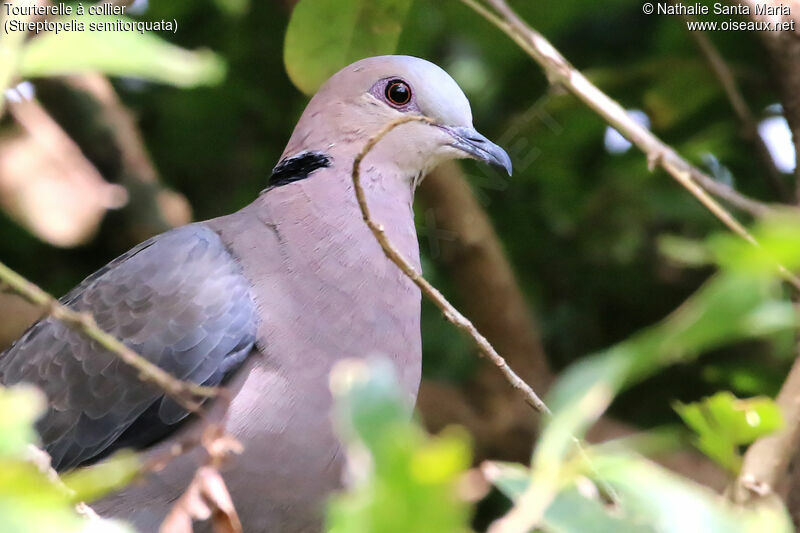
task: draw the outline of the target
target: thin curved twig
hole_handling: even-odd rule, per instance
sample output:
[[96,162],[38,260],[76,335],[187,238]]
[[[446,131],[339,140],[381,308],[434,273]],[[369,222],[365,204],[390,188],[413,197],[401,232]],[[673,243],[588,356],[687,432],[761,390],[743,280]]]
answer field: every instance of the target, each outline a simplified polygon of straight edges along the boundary
[[[400,117],[388,123],[373,136],[356,156],[353,163],[352,177],[356,198],[364,221],[371,231],[386,255],[408,277],[419,287],[423,294],[437,306],[448,321],[467,334],[473,341],[481,354],[495,364],[512,387],[521,393],[527,404],[540,413],[550,417],[552,412],[531,387],[515,373],[502,356],[498,354],[492,345],[465,316],[461,313],[405,259],[389,240],[382,226],[372,219],[363,187],[360,180],[360,166],[363,160],[381,139],[396,127],[410,122],[435,123],[430,118],[418,115],[410,115]],[[612,501],[616,502],[620,500],[614,488],[604,481],[600,481],[599,486]],[[582,440],[574,436],[572,438],[576,450],[592,467]]]
[[469,336],[474,342],[480,353],[496,365],[511,385],[523,395],[526,402],[540,413],[550,414],[550,410],[530,386],[511,369],[503,357],[499,355],[489,342],[466,317],[462,314],[405,259],[389,241],[382,226],[372,219],[360,178],[360,164],[366,156],[385,135],[398,126],[411,122],[434,123],[431,119],[418,115],[403,116],[388,123],[375,135],[370,139],[356,156],[353,163],[352,177],[357,200],[363,219],[379,243],[387,257],[400,268],[402,272],[414,282],[420,289],[440,310],[446,319]]

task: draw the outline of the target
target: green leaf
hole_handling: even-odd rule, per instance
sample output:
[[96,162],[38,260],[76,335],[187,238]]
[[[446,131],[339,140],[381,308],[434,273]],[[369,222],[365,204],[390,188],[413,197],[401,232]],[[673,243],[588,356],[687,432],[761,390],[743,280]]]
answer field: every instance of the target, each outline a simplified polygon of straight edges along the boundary
[[343,67],[359,59],[366,57],[393,53],[396,49],[404,21],[413,0],[301,0],[294,9],[287,31],[284,49],[284,62],[290,79],[300,90],[309,95],[313,94],[327,78]]
[[780,533],[793,531],[790,519],[782,507],[755,506],[746,508],[735,506],[713,491],[681,477],[650,461],[631,454],[604,454],[596,455],[590,453],[591,466],[587,470],[587,474],[601,479],[612,486],[619,495],[622,508],[621,512],[661,533],[684,533],[688,531],[716,531],[730,533],[759,533],[765,531]]
[[738,473],[742,461],[738,446],[750,443],[781,428],[783,423],[780,410],[776,403],[765,397],[760,397],[743,400],[738,399],[729,392],[721,392],[699,402],[689,404],[675,403],[674,408],[688,426],[697,433],[696,443],[699,449],[731,472]]
[[[574,477],[563,480],[563,486],[549,504],[540,523],[541,530],[562,533],[582,533],[587,531],[680,533],[699,530],[732,533],[759,533],[763,531],[782,533],[792,531],[788,516],[781,507],[737,507],[707,488],[680,477],[652,462],[633,454],[621,452],[597,453],[601,448],[590,448],[581,468],[573,470]],[[523,465],[493,462],[485,465],[483,469],[488,479],[512,500],[516,500],[527,490],[532,478],[530,472]],[[601,480],[613,488],[618,499],[614,505],[606,505],[596,497],[588,497],[578,490],[578,483],[587,483],[588,479]]]
[[69,504],[69,496],[67,491],[58,488],[33,464],[20,461],[0,461],[0,523],[4,532],[67,532],[80,530],[81,520]]
[[[589,498],[581,494],[575,486],[569,486],[557,494],[545,512],[541,525],[542,531],[563,533],[592,531],[594,533],[644,533],[654,531],[642,524],[627,520],[620,516],[613,516],[613,511],[606,510],[600,501],[595,498]],[[484,474],[490,482],[513,501],[517,500],[527,488],[531,480],[530,473],[523,465],[513,463],[487,462],[482,467]]]
[[[73,502],[77,501],[68,489],[52,478],[29,458],[31,444],[37,440],[33,424],[46,405],[44,395],[35,388],[27,386],[16,386],[9,388],[0,387],[0,522],[3,533],[64,533],[88,531],[87,520],[76,513]],[[91,523],[95,530],[111,533],[129,533],[131,529],[109,521]],[[112,472],[105,470],[107,475]]]
[[615,516],[614,510],[607,510],[600,501],[595,498],[588,498],[581,494],[574,486],[559,493],[545,513],[542,529],[547,532],[558,533],[581,533],[589,531],[593,533],[655,533],[654,528],[642,523],[638,518],[630,517]]
[[646,457],[661,456],[679,452],[685,449],[690,433],[684,426],[678,425],[656,427],[652,429],[614,438],[597,444],[592,444],[591,449],[597,452],[608,453],[617,453],[622,451],[635,453]]
[[567,370],[550,395],[549,402],[554,415],[547,423],[534,451],[531,474],[532,484],[535,492],[528,501],[536,501],[540,517],[564,484],[574,475],[571,459],[581,455],[575,439],[581,439],[590,425],[599,418],[622,388],[647,377],[662,367],[675,362],[689,360],[702,352],[741,338],[764,335],[781,328],[792,328],[796,322],[791,303],[771,299],[770,279],[762,277],[751,278],[726,272],[715,277],[671,315],[658,324],[603,352],[580,362]]
[[22,460],[0,460],[0,521],[3,533],[75,533],[93,531],[101,531],[105,533],[132,533],[132,529],[114,521],[106,520],[89,522],[87,518],[78,515],[71,501],[71,496],[67,490],[53,481],[50,477],[33,464]]
[[[533,523],[543,524],[546,520],[546,513],[566,487],[573,485],[580,474],[593,476],[602,492],[612,494],[616,491],[610,482],[591,468],[582,470],[577,466],[586,462],[586,451],[576,446],[576,439],[581,439],[590,425],[603,413],[616,395],[626,386],[644,379],[664,366],[681,361],[689,361],[704,352],[744,338],[766,336],[782,330],[792,330],[798,322],[793,306],[778,289],[774,267],[768,272],[732,268],[724,270],[709,281],[677,310],[659,323],[608,349],[575,365],[559,380],[548,400],[554,415],[548,420],[534,453],[529,478],[529,489],[525,496],[526,514]],[[738,441],[755,438],[764,431],[774,429],[777,418],[774,408],[762,400],[731,414],[730,410],[720,409],[734,419],[726,423],[737,428],[733,435]],[[764,235],[781,236],[766,240],[773,251],[794,238],[790,226],[778,224],[775,228],[766,228]],[[754,428],[756,418],[763,419],[763,427]]]
[[[658,324],[649,328],[613,347],[580,362],[567,371],[553,390],[550,399],[551,409],[558,410],[574,406],[598,387],[607,387],[610,391],[605,395],[609,400],[624,387],[644,379],[663,367],[681,361],[689,361],[704,352],[744,338],[761,337],[794,327],[797,319],[791,303],[778,298],[771,279],[759,276],[749,277],[740,273],[723,273],[713,278],[671,315]],[[585,411],[587,417],[576,428],[585,427],[603,411]]]
[[366,362],[360,360],[348,361],[337,366],[332,375],[335,384],[338,380],[339,385],[334,385],[335,393],[337,397],[336,410],[338,422],[341,426],[340,431],[347,439],[359,439],[376,452],[384,433],[398,426],[406,426],[411,416],[412,409],[397,385],[394,368],[389,362],[383,359],[378,359]]
[[33,426],[34,422],[43,411],[46,404],[43,394],[35,387],[21,385],[9,388],[0,387],[0,458],[7,458],[11,457],[22,458],[28,446],[36,442],[38,438]]
[[[732,361],[728,360],[704,365],[702,372],[702,379],[718,389],[730,388],[737,393],[747,396],[765,393],[772,396],[776,394],[785,378],[785,372],[779,367],[767,366],[757,359],[751,360],[740,360]],[[793,337],[793,332],[788,332],[789,336]],[[789,341],[794,342],[793,338]]]
[[250,5],[250,0],[214,0],[218,8],[223,12],[229,15],[237,17],[241,16],[248,12]]
[[755,246],[731,234],[720,234],[710,240],[709,245],[720,266],[728,270],[748,275],[775,276],[778,272],[778,265],[782,265],[790,271],[796,271],[800,266],[800,216],[794,211],[780,211],[760,221],[754,228],[752,232],[760,246]]
[[531,476],[529,468],[519,463],[515,463],[496,461],[486,461],[481,465],[481,469],[486,479],[490,482],[512,501],[516,501],[525,491],[529,485]]
[[727,272],[714,277],[675,312],[661,322],[606,350],[573,366],[557,383],[549,399],[554,415],[547,423],[534,452],[531,473],[532,492],[526,500],[529,516],[538,516],[543,520],[544,513],[566,483],[570,482],[574,475],[573,460],[582,456],[575,439],[581,439],[590,425],[599,418],[622,388],[645,378],[664,366],[696,357],[703,352],[742,338],[767,335],[777,330],[793,328],[797,320],[790,302],[774,299],[773,280],[762,276],[749,277],[740,273]]
[[136,31],[90,31],[89,24],[114,22],[133,23],[137,22],[124,17],[87,16],[72,17],[85,24],[85,31],[47,32],[27,42],[20,55],[19,73],[26,77],[38,77],[60,75],[91,71],[97,71],[110,75],[134,77],[184,87],[189,87],[219,83],[225,77],[225,63],[215,54],[209,51],[188,51],[168,43],[154,33],[140,33]]
[[72,501],[76,503],[81,502],[92,502],[112,491],[120,489],[129,484],[141,470],[141,464],[137,454],[127,450],[123,450],[104,461],[93,465],[75,470],[62,476],[62,481],[73,493]]
[[466,434],[458,430],[447,430],[437,437],[430,437],[411,419],[408,399],[396,382],[392,366],[387,360],[342,363],[334,369],[332,380],[337,401],[336,408],[338,425],[346,446],[351,476],[356,482],[349,492],[335,495],[329,503],[327,529],[331,533],[463,533],[468,528],[469,512],[468,505],[457,497],[456,483],[472,462]]

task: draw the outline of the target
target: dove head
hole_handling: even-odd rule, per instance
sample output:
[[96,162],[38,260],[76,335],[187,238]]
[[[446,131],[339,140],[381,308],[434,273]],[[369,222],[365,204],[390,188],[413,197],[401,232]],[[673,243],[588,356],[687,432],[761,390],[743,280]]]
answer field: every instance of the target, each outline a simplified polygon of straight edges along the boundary
[[284,159],[308,152],[324,154],[336,164],[350,165],[369,140],[390,123],[405,115],[420,115],[427,118],[426,122],[415,121],[398,125],[379,141],[362,162],[362,168],[386,178],[408,180],[414,187],[428,171],[447,159],[472,158],[502,169],[510,175],[512,168],[510,159],[506,152],[474,129],[469,102],[460,87],[443,69],[423,59],[407,56],[379,56],[361,60],[344,68],[332,76],[319,90],[309,103],[301,118],[283,155]]

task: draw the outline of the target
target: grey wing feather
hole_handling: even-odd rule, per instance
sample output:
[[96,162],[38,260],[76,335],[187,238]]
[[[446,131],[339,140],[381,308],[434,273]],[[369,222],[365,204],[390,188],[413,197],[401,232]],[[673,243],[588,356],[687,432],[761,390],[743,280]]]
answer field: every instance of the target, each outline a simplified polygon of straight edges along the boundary
[[[121,339],[125,344],[177,378],[200,384],[217,385],[249,355],[255,341],[257,317],[249,283],[237,262],[214,231],[200,223],[175,229],[145,242],[88,277],[61,300],[67,307],[94,315],[99,327]],[[95,459],[122,445],[144,445],[166,433],[189,414],[155,387],[140,381],[136,371],[80,333],[49,317],[35,324],[0,357],[0,383],[7,385],[26,381],[42,388],[49,398],[49,409],[36,426],[56,468],[62,470]]]

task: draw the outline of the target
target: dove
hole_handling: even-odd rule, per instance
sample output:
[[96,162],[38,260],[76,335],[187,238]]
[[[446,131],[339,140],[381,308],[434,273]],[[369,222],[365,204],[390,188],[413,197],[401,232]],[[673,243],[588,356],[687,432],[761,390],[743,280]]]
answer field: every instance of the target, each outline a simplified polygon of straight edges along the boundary
[[[416,397],[421,371],[420,290],[386,255],[362,218],[352,180],[353,162],[368,141],[389,123],[405,115],[421,115],[428,120],[403,123],[387,133],[361,161],[361,182],[373,219],[382,226],[390,242],[418,271],[420,264],[413,209],[414,189],[429,171],[445,160],[470,157],[511,173],[510,156],[474,129],[469,101],[454,80],[437,65],[411,56],[382,56],[360,60],[335,73],[309,101],[263,191],[252,203],[229,215],[180,227],[145,241],[92,274],[59,301],[71,309],[92,314],[99,326],[178,379],[209,386],[223,385],[231,392],[224,429],[243,445],[243,451],[225,464],[221,471],[246,532],[301,533],[321,530],[327,495],[342,486],[345,458],[331,419],[333,400],[329,385],[330,369],[342,359],[380,354],[390,359],[410,400]],[[149,458],[167,452],[175,443],[198,437],[203,422],[153,385],[142,381],[135,370],[75,330],[49,316],[36,323],[0,357],[0,384],[30,383],[42,388],[50,404],[36,426],[43,445],[59,472],[92,463],[122,448],[137,448]],[[171,460],[158,472],[92,505],[102,515],[128,520],[143,532],[155,532],[173,504],[185,491],[203,457],[202,446]],[[208,400],[209,417],[223,409],[220,400]]]

